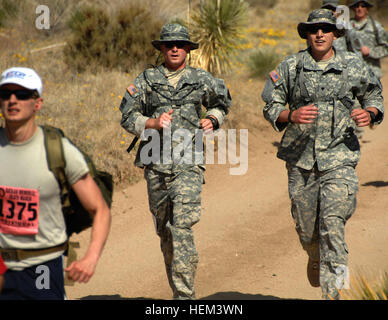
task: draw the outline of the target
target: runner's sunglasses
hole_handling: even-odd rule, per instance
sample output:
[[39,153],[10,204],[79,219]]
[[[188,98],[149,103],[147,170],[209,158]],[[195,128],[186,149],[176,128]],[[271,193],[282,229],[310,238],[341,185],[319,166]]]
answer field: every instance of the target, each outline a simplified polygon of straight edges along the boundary
[[10,99],[11,95],[14,94],[18,100],[27,100],[31,98],[37,98],[38,96],[37,92],[35,91],[21,89],[19,90],[0,90],[0,99],[6,100]]
[[317,30],[322,30],[323,33],[327,33],[332,32],[336,30],[336,28],[330,25],[313,25],[308,27],[307,31],[313,34],[315,34],[319,31]]
[[188,42],[182,41],[172,41],[170,42],[166,42],[163,44],[167,47],[166,48],[170,49],[174,47],[175,46],[179,49],[185,48],[183,47],[188,44],[186,43]]

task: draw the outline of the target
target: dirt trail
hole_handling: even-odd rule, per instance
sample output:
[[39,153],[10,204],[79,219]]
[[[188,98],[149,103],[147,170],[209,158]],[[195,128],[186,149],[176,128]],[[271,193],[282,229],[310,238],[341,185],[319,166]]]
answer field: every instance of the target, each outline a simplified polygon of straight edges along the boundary
[[[213,165],[207,167],[206,182],[203,192],[203,208],[201,220],[195,227],[195,237],[200,259],[196,280],[197,298],[222,299],[320,299],[320,288],[311,288],[306,277],[307,258],[299,243],[290,213],[285,165],[282,161],[277,159],[275,143],[279,141],[281,136],[268,127],[265,131],[249,132],[249,169],[246,175],[234,176],[229,174],[229,165]],[[163,260],[147,201],[146,185],[143,181],[115,194],[112,212],[113,218],[110,236],[95,274],[88,284],[78,284],[66,288],[69,299],[137,299],[142,298],[171,299],[171,292],[166,279]],[[366,129],[362,141],[362,157],[357,169],[360,182],[357,211],[346,226],[346,237],[350,252],[349,263],[351,274],[361,268],[373,274],[388,270],[388,254],[386,249],[388,241],[388,217],[387,213],[388,201],[388,120],[374,130]],[[90,235],[89,231],[77,236],[83,247],[77,251],[82,254]],[[388,96],[388,60],[384,64],[384,78],[385,96]]]

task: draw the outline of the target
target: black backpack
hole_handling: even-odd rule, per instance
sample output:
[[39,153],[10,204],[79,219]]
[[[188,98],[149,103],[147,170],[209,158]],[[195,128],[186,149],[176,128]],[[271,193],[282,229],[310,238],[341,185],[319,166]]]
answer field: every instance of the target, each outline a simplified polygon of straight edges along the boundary
[[[61,194],[62,210],[66,225],[66,231],[69,238],[74,233],[78,233],[92,226],[93,221],[93,217],[84,209],[76,195],[67,181],[64,169],[66,164],[63,151],[62,140],[65,136],[62,130],[58,128],[46,125],[42,127],[44,134],[44,140],[46,151],[49,170],[52,171],[58,182],[61,190]],[[74,144],[71,140],[67,138],[83,155],[88,165],[90,174],[99,188],[109,208],[111,207],[113,191],[113,179],[112,175],[106,172],[97,170],[91,158]]]

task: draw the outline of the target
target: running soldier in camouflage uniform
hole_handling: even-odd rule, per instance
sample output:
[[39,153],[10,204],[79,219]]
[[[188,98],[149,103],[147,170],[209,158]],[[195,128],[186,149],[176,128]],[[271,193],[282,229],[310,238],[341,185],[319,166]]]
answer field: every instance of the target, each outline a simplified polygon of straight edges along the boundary
[[[354,132],[355,126],[367,126],[371,122],[380,123],[383,118],[383,101],[381,84],[373,73],[359,57],[352,52],[336,51],[331,45],[336,36],[341,36],[343,31],[336,28],[336,19],[331,10],[319,9],[311,12],[306,23],[299,23],[298,28],[299,36],[308,40],[309,48],[286,58],[270,75],[266,82],[262,97],[266,104],[263,111],[265,117],[276,131],[286,130],[282,138],[277,156],[286,162],[291,210],[300,241],[309,258],[307,272],[310,284],[316,287],[321,286],[323,298],[339,298],[339,290],[347,284],[348,271],[347,262],[348,250],[344,237],[345,224],[355,210],[358,187],[358,180],[355,169],[360,157],[360,148],[358,140]],[[360,102],[362,109],[354,109],[355,97]]]
[[[204,176],[202,131],[216,130],[222,124],[231,104],[231,98],[223,80],[214,78],[211,74],[203,70],[186,66],[186,54],[192,50],[198,48],[198,44],[190,41],[188,29],[178,24],[167,24],[162,29],[160,40],[155,40],[151,43],[163,54],[165,62],[161,65],[147,69],[137,77],[134,84],[128,87],[120,107],[122,114],[121,126],[129,132],[142,139],[136,156],[135,165],[145,169],[144,173],[148,188],[149,206],[154,218],[157,233],[161,239],[161,247],[164,257],[168,280],[173,292],[173,299],[195,299],[194,280],[198,262],[198,255],[194,242],[192,226],[200,220],[201,204],[201,193]],[[206,116],[202,119],[202,105],[206,108]],[[152,136],[152,141],[146,139]]]
[[350,21],[352,29],[356,35],[353,37],[358,38],[359,46],[353,44],[354,42],[350,41],[348,46],[350,51],[361,53],[367,65],[371,68],[378,78],[382,78],[382,75],[380,59],[388,56],[388,36],[383,26],[377,21],[372,18],[368,13],[369,8],[374,5],[369,1],[364,0],[362,1],[355,1],[348,6],[355,12],[355,18]]

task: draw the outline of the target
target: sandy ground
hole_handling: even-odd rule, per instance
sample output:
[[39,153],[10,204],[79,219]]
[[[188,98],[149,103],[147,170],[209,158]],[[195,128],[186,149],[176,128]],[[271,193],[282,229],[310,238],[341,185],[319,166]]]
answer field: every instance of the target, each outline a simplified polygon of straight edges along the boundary
[[[249,170],[245,175],[233,176],[229,174],[230,165],[208,165],[203,193],[201,221],[194,227],[196,243],[200,258],[195,284],[198,299],[243,299],[247,300],[284,299],[321,299],[321,290],[309,285],[306,275],[307,258],[299,243],[290,213],[285,164],[276,157],[276,145],[282,134],[275,133],[269,126],[263,131],[249,131]],[[145,181],[142,182],[115,193],[112,211],[112,226],[109,238],[95,274],[88,284],[78,284],[66,287],[68,299],[171,299],[171,292],[166,278],[163,260],[148,205]],[[387,250],[388,236],[388,196],[388,122],[386,121],[374,130],[366,129],[361,144],[362,158],[357,168],[360,184],[357,210],[346,226],[346,239],[350,250],[349,263],[351,275],[361,270],[371,274],[378,274],[388,270],[388,254]],[[74,238],[81,242],[80,256],[85,251],[91,233],[87,231]],[[388,88],[388,60],[384,60],[384,84],[386,97]],[[257,117],[263,117],[260,110]]]

